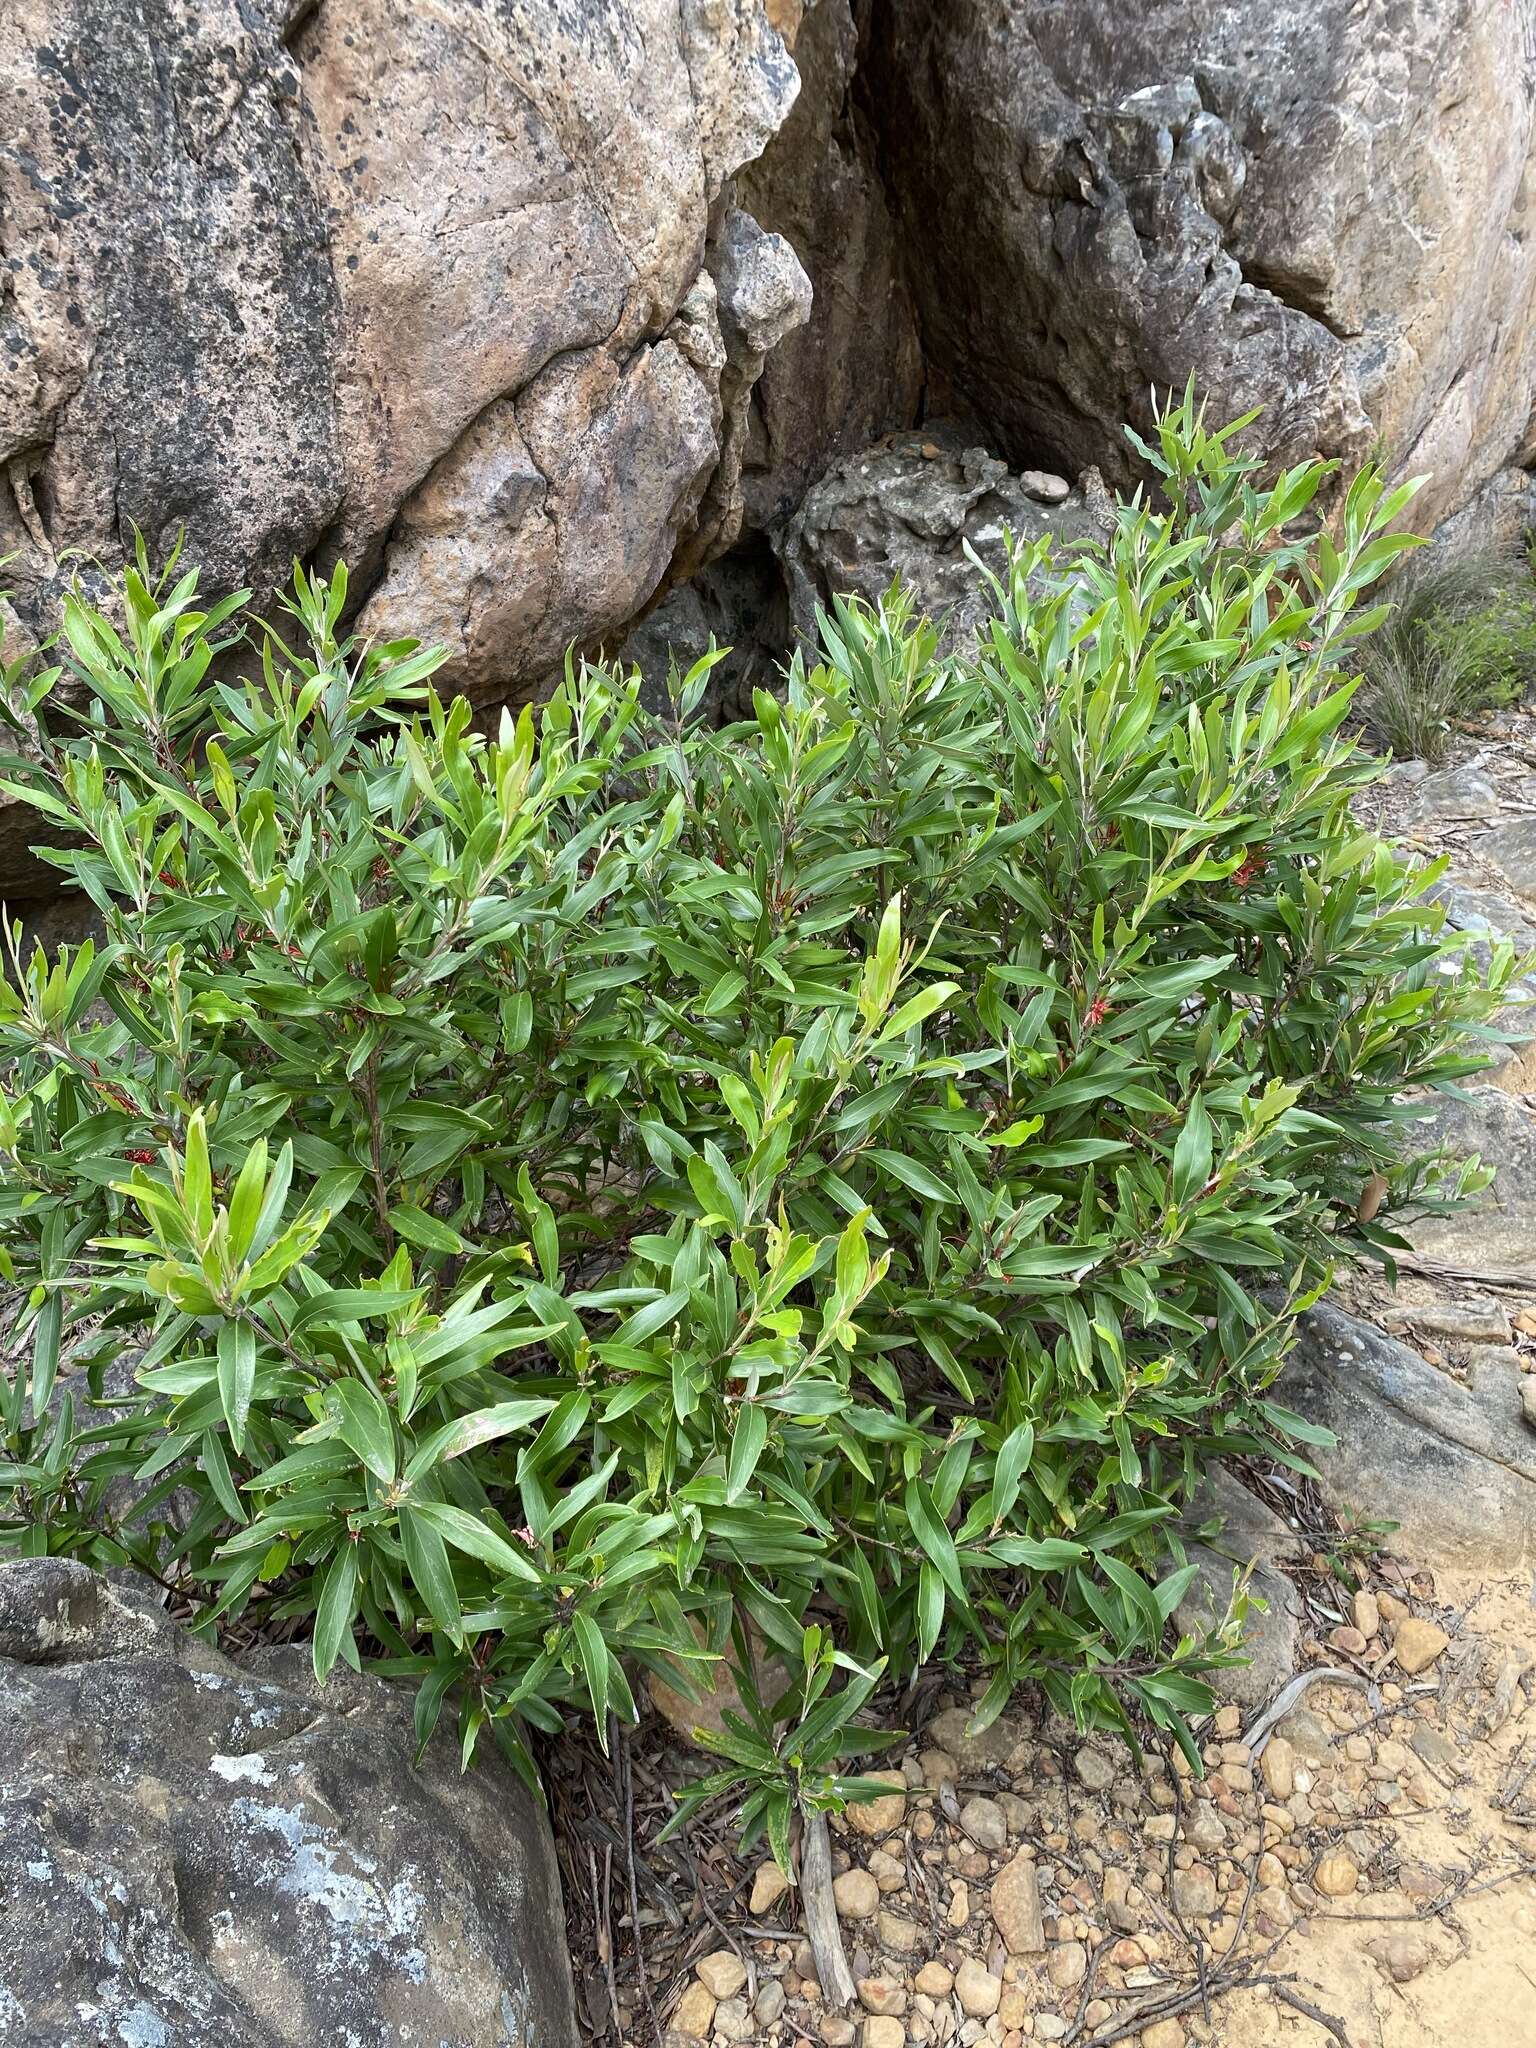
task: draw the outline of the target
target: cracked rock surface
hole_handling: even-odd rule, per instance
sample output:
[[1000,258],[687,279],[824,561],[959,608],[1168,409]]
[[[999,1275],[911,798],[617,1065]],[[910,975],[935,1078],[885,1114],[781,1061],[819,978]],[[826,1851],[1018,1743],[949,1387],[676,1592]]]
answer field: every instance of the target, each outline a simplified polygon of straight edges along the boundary
[[1536,4],[1424,0],[1416,6],[1345,7],[1336,0],[1248,0],[1207,8],[1182,0],[891,0],[874,13],[865,82],[882,127],[881,161],[918,298],[929,365],[971,399],[1001,453],[1016,461],[1044,452],[1069,474],[1096,462],[1114,482],[1128,473],[1118,422],[1147,418],[1149,386],[1181,388],[1191,372],[1221,420],[1263,406],[1253,437],[1278,462],[1318,452],[1357,461],[1379,433],[1393,465],[1432,476],[1414,518],[1432,524],[1481,497],[1481,513],[1517,528],[1512,506],[1528,501],[1536,439],[1536,239],[1529,234],[1536,193]]
[[[448,645],[451,684],[481,697],[526,694],[573,641],[622,625],[650,597],[706,498],[731,506],[741,454],[722,426],[732,403],[709,266],[727,181],[780,128],[799,90],[795,65],[757,0],[450,0],[299,4],[291,0],[15,0],[0,49],[0,539],[20,629],[49,630],[81,549],[109,566],[131,552],[135,525],[162,558],[180,530],[211,591],[251,584],[265,600],[295,557],[349,560],[368,631],[410,630]],[[809,308],[803,277],[788,277],[778,331]],[[754,320],[737,370],[764,354],[775,322]]]
[[416,1767],[409,1698],[344,1671],[320,1693],[301,1650],[263,1650],[238,1666],[180,1630],[130,1574],[110,1580],[67,1560],[0,1563],[0,2038],[21,2048],[305,2048],[451,2042],[458,2048],[573,2048],[577,2035],[553,1847],[534,1797],[495,1759],[461,1777],[452,1743],[432,1748]]

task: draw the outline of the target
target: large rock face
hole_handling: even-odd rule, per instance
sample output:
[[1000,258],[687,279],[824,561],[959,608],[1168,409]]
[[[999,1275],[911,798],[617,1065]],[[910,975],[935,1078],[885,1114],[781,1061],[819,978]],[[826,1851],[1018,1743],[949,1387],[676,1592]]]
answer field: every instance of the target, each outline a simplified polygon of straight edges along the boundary
[[495,1760],[462,1777],[451,1741],[414,1766],[409,1701],[353,1674],[317,1690],[298,1651],[268,1651],[239,1668],[184,1634],[133,1582],[112,1583],[73,1563],[49,1559],[0,1564],[0,2039],[23,2048],[301,2048],[452,2043],[455,2048],[577,2048],[574,2002],[552,1845],[534,1798]]
[[48,628],[78,548],[111,564],[128,550],[135,523],[161,555],[181,528],[211,587],[273,586],[294,554],[345,555],[360,574],[366,629],[416,631],[448,645],[457,684],[486,697],[531,688],[566,646],[628,620],[650,596],[707,503],[713,545],[730,540],[743,435],[728,425],[767,349],[807,311],[809,295],[791,251],[738,217],[722,263],[715,260],[726,182],[779,128],[794,101],[798,74],[758,0],[434,0],[318,0],[13,0],[0,46],[0,400],[0,545],[23,626]]
[[882,162],[905,240],[931,364],[969,400],[1015,461],[1044,453],[1072,468],[1126,463],[1118,422],[1146,416],[1149,385],[1180,387],[1192,372],[1222,417],[1263,404],[1259,443],[1279,461],[1316,451],[1355,458],[1379,432],[1394,462],[1435,478],[1416,516],[1434,522],[1536,459],[1536,175],[1536,0],[1423,0],[1415,6],[1346,7],[1341,0],[1242,0],[1218,8],[1165,0],[892,0],[874,13],[867,79],[883,128]]
[[1405,1345],[1325,1303],[1299,1319],[1298,1339],[1275,1386],[1279,1400],[1335,1433],[1334,1447],[1310,1451],[1333,1504],[1397,1522],[1400,1547],[1421,1563],[1500,1573],[1529,1565],[1536,1552],[1536,1436],[1523,1424],[1519,1369],[1513,1353],[1474,1390],[1462,1385]]
[[815,288],[809,321],[775,348],[754,388],[744,480],[749,526],[769,529],[790,515],[831,459],[865,447],[889,428],[909,426],[919,415],[923,394],[923,365],[917,317],[894,220],[877,171],[874,123],[860,96],[860,43],[867,35],[871,0],[818,0],[800,21],[792,45],[803,88],[781,130],[737,179],[738,199],[755,217],[790,240]]
[[[361,628],[442,642],[448,683],[488,702],[536,692],[567,648],[616,647],[631,628],[751,641],[737,681],[770,677],[806,592],[779,571],[826,509],[805,503],[829,468],[920,420],[946,419],[1011,467],[1132,474],[1121,425],[1192,374],[1219,415],[1263,407],[1251,439],[1273,460],[1363,456],[1379,434],[1395,467],[1433,475],[1414,517],[1459,538],[1536,519],[1536,0],[1434,0],[1360,8],[1342,0],[1146,0],[353,0],[9,0],[0,57],[0,542],[15,603],[0,614],[8,654],[52,628],[67,580],[122,561],[139,526],[158,557],[182,530],[209,589],[273,590],[293,558],[349,561]],[[35,896],[46,880],[17,857],[24,835],[0,808],[0,893]]]

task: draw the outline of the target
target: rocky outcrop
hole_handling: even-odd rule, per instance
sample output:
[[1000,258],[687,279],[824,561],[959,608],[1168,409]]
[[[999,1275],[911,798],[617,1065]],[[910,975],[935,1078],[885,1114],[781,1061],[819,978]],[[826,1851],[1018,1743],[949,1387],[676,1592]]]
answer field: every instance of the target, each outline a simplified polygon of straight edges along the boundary
[[[918,567],[897,513],[853,503],[849,461],[913,425],[950,460],[982,446],[1013,470],[1134,472],[1121,424],[1192,374],[1217,415],[1264,408],[1250,438],[1277,463],[1320,451],[1352,462],[1380,435],[1395,466],[1433,474],[1414,516],[1460,539],[1536,520],[1536,0],[1351,10],[1338,0],[1196,9],[1175,0],[615,0],[356,0],[13,0],[0,50],[0,541],[15,608],[0,610],[7,654],[52,628],[66,581],[123,560],[137,525],[160,557],[181,531],[210,591],[280,583],[291,559],[349,562],[357,621],[368,634],[414,633],[448,648],[447,683],[489,703],[537,692],[570,646],[614,648],[638,622],[648,670],[714,634],[744,647],[725,684],[765,680],[842,568]],[[35,895],[43,881],[0,815],[0,892]],[[978,500],[929,551],[943,563],[992,516]]]
[[928,428],[895,436],[833,464],[809,493],[777,543],[788,586],[791,621],[800,640],[815,644],[815,613],[836,595],[853,594],[875,603],[898,578],[924,614],[944,624],[951,645],[970,635],[991,607],[991,596],[972,555],[995,574],[1006,564],[1008,535],[1022,545],[1050,533],[1062,545],[1103,536],[1108,504],[1095,475],[1075,489],[1063,478],[1042,471],[1017,474],[955,429]]
[[1244,1662],[1209,1673],[1209,1681],[1220,1697],[1251,1711],[1267,1703],[1290,1677],[1300,1660],[1303,1606],[1295,1584],[1280,1567],[1280,1561],[1298,1549],[1297,1535],[1225,1467],[1217,1464],[1206,1473],[1184,1513],[1183,1532],[1196,1574],[1174,1614],[1175,1625],[1181,1633],[1201,1634],[1224,1620],[1237,1575],[1254,1601],[1247,1616],[1243,1640]]
[[1335,1434],[1334,1446],[1310,1451],[1333,1505],[1398,1523],[1394,1544],[1422,1563],[1501,1573],[1529,1563],[1536,1552],[1536,1436],[1523,1424],[1519,1366],[1512,1351],[1504,1352],[1508,1367],[1469,1389],[1402,1343],[1326,1304],[1300,1318],[1297,1341],[1275,1387],[1279,1400]]
[[[1411,1225],[1410,1233],[1418,1253],[1472,1270],[1528,1271],[1536,1280],[1536,1121],[1518,1096],[1499,1086],[1480,1086],[1438,1101],[1433,1117],[1409,1127],[1410,1143],[1424,1151],[1442,1149],[1458,1159],[1475,1155],[1495,1173],[1490,1186],[1444,1215],[1428,1216]],[[1519,1020],[1529,1032],[1532,1019],[1525,1015]]]
[[120,2043],[206,2048],[389,2048],[404,2041],[451,2042],[462,2048],[575,2048],[578,2037],[553,1848],[536,1800],[494,1756],[462,1777],[452,1743],[433,1747],[415,1764],[409,1698],[343,1670],[320,1693],[302,1650],[262,1652],[240,1667],[184,1634],[134,1580],[109,1581],[72,1562],[42,1559],[0,1564],[0,2037],[20,2048],[119,2048]]
[[1363,11],[1325,0],[1199,8],[1174,0],[1128,8],[1113,0],[893,0],[873,13],[866,79],[882,128],[881,160],[909,259],[933,379],[947,379],[1009,458],[1130,473],[1119,422],[1147,417],[1149,386],[1180,387],[1191,373],[1221,418],[1264,406],[1254,439],[1278,463],[1316,452],[1355,459],[1378,433],[1397,467],[1433,476],[1416,516],[1432,524],[1486,493],[1506,522],[1536,460],[1536,88],[1536,0],[1486,6],[1455,0]]
[[791,517],[775,526],[764,543],[718,560],[692,581],[677,588],[614,651],[619,660],[639,666],[655,702],[672,665],[683,671],[714,642],[730,651],[711,673],[710,704],[722,720],[748,714],[753,687],[771,687],[786,650],[797,645],[813,660],[821,644],[816,614],[847,594],[876,604],[898,580],[918,609],[941,627],[941,645],[954,647],[971,637],[992,606],[982,569],[998,573],[1005,567],[1009,534],[1021,545],[1052,534],[1066,559],[1073,543],[1102,535],[1109,503],[1095,472],[1076,487],[1047,472],[1015,473],[953,426],[933,425],[890,435],[830,464]]
[[797,94],[797,71],[757,0],[616,0],[574,10],[551,0],[256,1],[18,0],[0,48],[0,545],[22,626],[46,630],[78,556],[121,560],[138,525],[159,557],[181,531],[210,588],[273,587],[293,556],[346,557],[356,573],[366,631],[413,631],[450,648],[452,681],[482,697],[529,690],[564,650],[635,615],[685,544],[696,558],[729,539],[738,506],[746,392],[766,352],[808,309],[808,290],[790,248],[726,209],[726,182],[778,130]]
[[923,399],[923,365],[917,317],[895,224],[876,165],[876,137],[870,112],[861,99],[860,54],[873,8],[868,0],[816,0],[790,37],[803,88],[781,130],[735,180],[739,204],[792,243],[811,280],[814,295],[808,322],[772,351],[754,388],[744,482],[749,527],[771,530],[789,516],[832,459],[866,447],[886,431],[916,422]]

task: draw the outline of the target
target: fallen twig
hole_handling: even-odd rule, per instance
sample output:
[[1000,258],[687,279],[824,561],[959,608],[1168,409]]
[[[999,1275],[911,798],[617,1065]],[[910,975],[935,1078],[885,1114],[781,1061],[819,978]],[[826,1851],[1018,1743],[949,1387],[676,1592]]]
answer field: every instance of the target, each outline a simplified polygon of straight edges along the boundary
[[1326,2012],[1295,1992],[1284,1979],[1272,1978],[1257,1981],[1267,1982],[1275,1997],[1288,2006],[1309,2018],[1328,2032],[1340,2048],[1351,2048],[1342,2020]]
[[1394,1250],[1391,1255],[1392,1262],[1399,1267],[1429,1277],[1444,1278],[1513,1291],[1526,1292],[1536,1290],[1536,1275],[1519,1269],[1491,1268],[1475,1268],[1405,1250]]
[[815,1960],[817,1976],[825,2003],[835,2009],[845,2009],[856,2000],[857,1990],[844,1951],[833,1892],[830,1838],[825,1812],[814,1811],[806,1815],[801,1850],[800,1885],[805,1926]]
[[1342,1667],[1324,1665],[1300,1672],[1287,1682],[1240,1737],[1252,1752],[1255,1760],[1260,1756],[1272,1730],[1312,1685],[1324,1681],[1342,1684],[1370,1693],[1370,1682],[1362,1674]]

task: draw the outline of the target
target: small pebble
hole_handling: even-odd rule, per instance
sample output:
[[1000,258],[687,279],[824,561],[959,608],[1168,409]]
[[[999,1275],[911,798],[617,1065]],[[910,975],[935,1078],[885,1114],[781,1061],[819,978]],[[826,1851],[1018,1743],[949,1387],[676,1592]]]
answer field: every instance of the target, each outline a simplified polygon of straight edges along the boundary
[[835,1878],[832,1887],[834,1899],[839,1916],[848,1919],[864,1919],[872,1917],[879,1909],[881,1893],[875,1878],[865,1869],[854,1867]]
[[1430,1668],[1448,1647],[1450,1639],[1444,1630],[1430,1620],[1410,1615],[1399,1623],[1393,1645],[1398,1667],[1410,1676],[1416,1675]]
[[1359,1874],[1358,1869],[1352,1857],[1344,1851],[1335,1851],[1323,1856],[1313,1875],[1314,1888],[1326,1896],[1336,1898],[1350,1895],[1356,1890]]
[[1002,1993],[1002,1981],[976,1959],[968,1957],[960,1965],[955,1977],[955,1992],[965,2013],[972,2018],[988,2019],[997,2009]]
[[1006,1818],[1000,1805],[988,1797],[976,1797],[969,1800],[960,1810],[959,1823],[964,1832],[983,1849],[997,1851],[1006,1845],[1008,1832]]
[[731,1950],[723,1949],[712,1953],[696,1964],[696,1973],[699,1980],[717,2000],[731,1999],[742,1989],[747,1979],[747,1970],[740,1958]]

